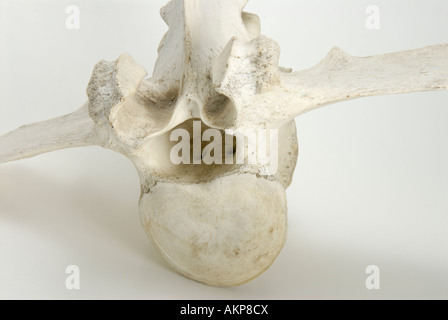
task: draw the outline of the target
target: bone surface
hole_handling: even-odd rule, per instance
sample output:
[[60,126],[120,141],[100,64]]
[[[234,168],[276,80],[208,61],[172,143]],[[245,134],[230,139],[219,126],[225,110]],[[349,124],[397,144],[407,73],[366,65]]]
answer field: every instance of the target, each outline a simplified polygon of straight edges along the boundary
[[[448,89],[448,44],[436,45],[414,50],[369,57],[353,57],[335,47],[318,65],[307,70],[295,72],[279,67],[280,48],[276,42],[260,34],[260,19],[255,15],[243,11],[248,0],[172,0],[160,12],[169,28],[161,42],[153,75],[148,78],[145,69],[128,54],[124,53],[115,61],[101,61],[94,68],[87,90],[88,103],[76,112],[59,118],[25,126],[0,137],[0,164],[66,148],[96,145],[122,153],[134,163],[141,181],[140,213],[142,225],[161,254],[176,271],[194,280],[213,286],[237,286],[256,278],[273,264],[285,243],[287,228],[287,207],[285,190],[291,183],[298,155],[298,146],[294,118],[318,107],[360,97]],[[173,164],[169,155],[175,143],[171,139],[172,133],[181,128],[193,136],[196,124],[200,126],[200,134],[209,129],[219,130],[223,140],[236,138],[243,131],[264,129],[279,130],[278,171],[267,176],[262,164],[253,163],[211,164]]]

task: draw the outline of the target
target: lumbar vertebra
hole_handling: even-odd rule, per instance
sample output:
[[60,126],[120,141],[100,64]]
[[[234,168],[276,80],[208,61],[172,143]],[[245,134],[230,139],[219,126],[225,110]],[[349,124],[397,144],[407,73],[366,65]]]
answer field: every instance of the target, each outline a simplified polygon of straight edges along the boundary
[[[92,145],[98,145],[124,154],[136,165],[141,181],[140,213],[143,226],[165,259],[180,273],[203,283],[216,286],[236,286],[255,278],[271,265],[285,244],[287,226],[285,189],[290,185],[297,158],[298,150],[294,117],[318,107],[357,97],[431,90],[444,90],[448,88],[448,45],[434,46],[415,50],[365,58],[351,57],[336,47],[315,68],[295,73],[278,66],[279,46],[272,40],[261,35],[258,16],[242,11],[248,0],[172,0],[160,13],[170,28],[160,44],[159,55],[153,76],[145,79],[147,72],[126,53],[113,62],[103,61],[96,65],[87,91],[89,102],[71,115],[23,127],[0,138],[0,163],[21,159],[64,148]],[[267,152],[276,170],[267,170],[267,162],[248,161],[254,154]],[[187,147],[179,140],[182,135],[193,141]],[[270,141],[264,141],[260,132],[269,132]],[[233,141],[241,141],[237,147]]]

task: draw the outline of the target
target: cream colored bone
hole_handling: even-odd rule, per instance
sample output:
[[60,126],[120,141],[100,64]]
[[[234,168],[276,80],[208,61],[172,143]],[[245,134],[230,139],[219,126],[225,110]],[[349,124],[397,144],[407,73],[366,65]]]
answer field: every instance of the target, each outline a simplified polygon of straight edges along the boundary
[[[408,51],[363,58],[351,57],[336,47],[315,68],[293,73],[278,66],[279,47],[275,41],[260,35],[260,23],[257,16],[243,11],[248,0],[173,0],[160,12],[169,28],[159,47],[159,56],[152,77],[146,78],[146,71],[126,53],[113,62],[101,61],[95,68],[87,90],[89,101],[78,111],[59,118],[22,127],[0,138],[0,164],[64,148],[98,145],[124,154],[134,163],[141,179],[140,211],[142,224],[163,256],[175,270],[192,279],[214,286],[236,286],[255,278],[271,265],[284,245],[287,227],[285,189],[290,185],[297,158],[298,150],[294,117],[318,107],[358,97],[433,90],[446,90],[448,86],[448,45],[439,45]],[[262,166],[256,164],[210,165],[172,165],[169,156],[173,144],[169,134],[178,127],[193,132],[193,121],[200,119],[203,128],[216,128],[228,136],[247,129],[279,128],[279,170],[274,176],[262,176]]]

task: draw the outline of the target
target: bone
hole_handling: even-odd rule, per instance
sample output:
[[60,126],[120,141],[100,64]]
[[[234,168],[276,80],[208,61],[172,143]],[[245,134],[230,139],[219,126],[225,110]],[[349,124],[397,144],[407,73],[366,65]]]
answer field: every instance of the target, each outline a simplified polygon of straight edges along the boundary
[[[336,47],[316,67],[295,73],[278,65],[280,49],[276,41],[260,35],[260,22],[258,16],[243,11],[248,0],[173,0],[160,11],[169,28],[159,47],[159,55],[152,77],[146,78],[147,73],[129,54],[123,54],[114,62],[101,61],[95,67],[87,89],[88,103],[76,112],[59,118],[22,127],[0,138],[0,164],[66,148],[97,145],[122,153],[134,163],[141,182],[140,215],[143,226],[161,254],[177,272],[196,281],[213,286],[238,286],[254,279],[271,266],[285,243],[287,228],[287,208],[285,190],[291,184],[298,154],[295,117],[319,107],[360,97],[448,89],[448,45],[437,45],[419,49],[363,58],[352,57]],[[188,136],[197,136],[216,128],[215,143],[236,139],[239,133],[249,130],[258,134],[261,129],[279,129],[278,170],[270,174],[265,173],[266,164],[245,162],[228,165],[220,164],[207,165],[202,162],[204,140],[192,145],[198,151],[198,164],[174,164],[169,158],[174,145],[170,138],[174,130],[185,130]],[[223,151],[226,156],[235,157],[231,148]]]
[[400,52],[367,57],[354,57],[335,47],[318,65],[310,69],[293,73],[283,72],[278,68],[279,49],[275,41],[265,37],[249,42],[245,42],[233,39],[215,62],[213,77],[215,89],[230,99],[236,107],[237,118],[231,127],[236,131],[254,127],[278,128],[298,116],[319,107],[362,97],[429,91],[448,90],[448,44],[438,45]]
[[41,154],[63,149],[87,146],[101,145],[101,138],[96,129],[96,126],[89,116],[87,104],[75,112],[58,118],[24,126],[0,137],[0,164],[3,163],[29,158]]

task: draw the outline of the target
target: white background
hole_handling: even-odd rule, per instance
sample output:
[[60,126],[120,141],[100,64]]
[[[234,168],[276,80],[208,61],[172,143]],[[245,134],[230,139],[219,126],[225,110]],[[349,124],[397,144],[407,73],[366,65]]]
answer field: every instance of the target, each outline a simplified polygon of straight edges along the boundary
[[[289,191],[289,234],[287,244],[275,263],[268,271],[248,284],[234,288],[211,288],[189,280],[173,272],[154,249],[140,225],[138,215],[139,181],[131,162],[118,154],[95,147],[62,151],[0,166],[0,298],[93,298],[184,299],[423,298],[448,298],[448,91],[360,99],[323,108],[297,118],[301,151],[293,183]],[[0,0],[0,135],[25,124],[72,112],[86,101],[85,89],[94,65],[101,59],[114,60],[123,52],[128,52],[151,73],[156,57],[157,46],[167,27],[159,16],[159,8],[165,4],[165,0],[72,0]],[[298,70],[315,66],[335,44],[352,55],[363,56],[403,50],[448,42],[448,2],[443,0],[395,1],[291,0],[251,0],[246,9],[259,15],[262,22],[262,33],[278,41],[282,49],[281,65]],[[65,287],[65,267],[73,263],[81,268],[81,291],[68,291]],[[365,28],[366,6],[375,3],[381,10],[381,30],[371,32]],[[66,8],[71,3],[81,8],[81,30],[70,31],[65,28]],[[366,267],[373,264],[381,268],[381,290],[369,291],[365,289]]]

